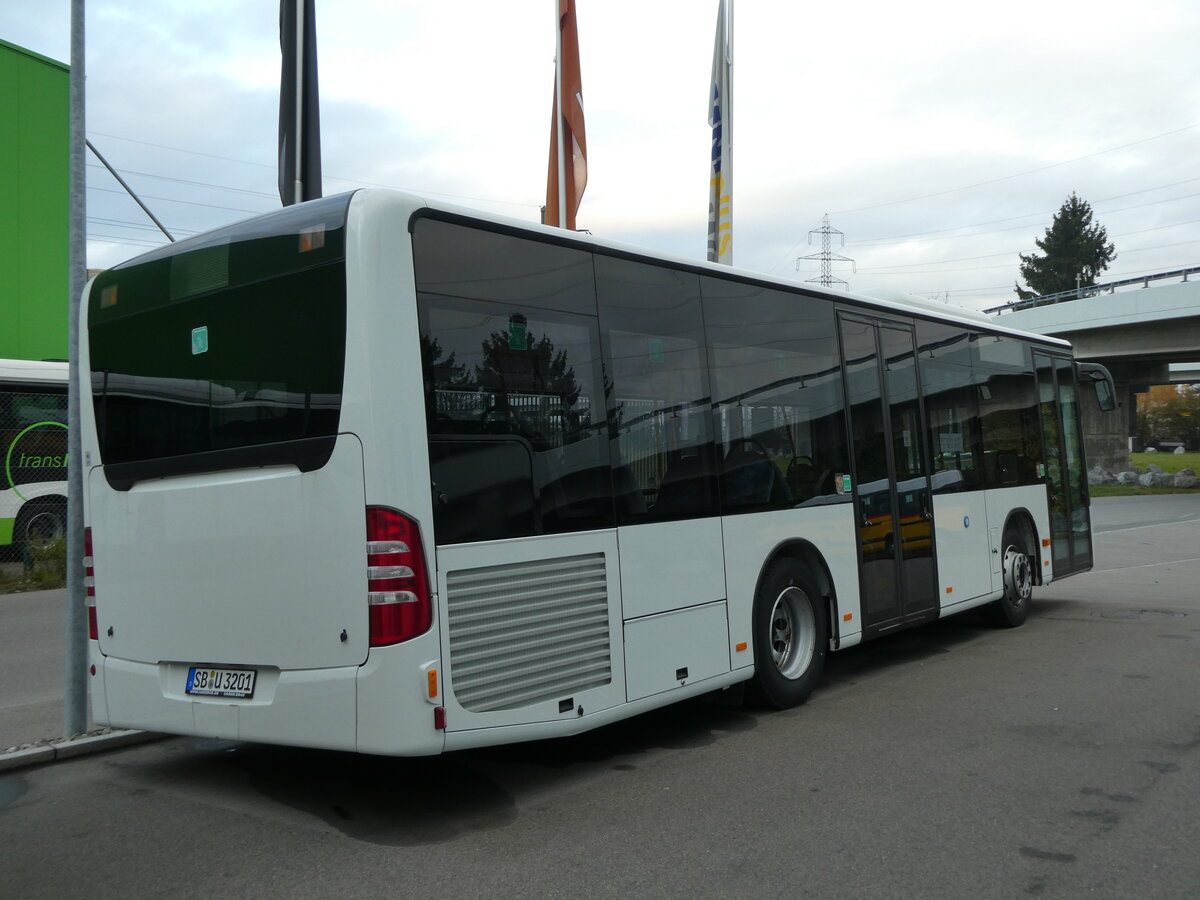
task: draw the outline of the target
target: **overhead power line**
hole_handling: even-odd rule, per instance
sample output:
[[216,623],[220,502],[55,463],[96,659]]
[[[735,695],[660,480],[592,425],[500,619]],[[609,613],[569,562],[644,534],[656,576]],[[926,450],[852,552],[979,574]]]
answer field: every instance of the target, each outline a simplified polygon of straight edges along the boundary
[[[325,173],[322,177],[326,180],[339,181],[354,185],[384,188],[433,197],[443,197],[451,200],[490,203],[529,208],[538,207],[538,202],[506,200],[425,190],[415,188],[368,181]],[[277,167],[275,163],[270,164],[246,160],[220,155],[98,132],[92,132],[93,134],[132,143],[201,157],[275,171]],[[275,198],[275,194],[260,194],[263,196]],[[221,186],[208,184],[209,187],[219,188]]]
[[847,215],[930,198],[972,189],[1038,173],[1078,162],[1182,133],[1200,127],[1200,123],[1194,123],[1184,127],[1062,161],[1031,169],[957,187],[906,198],[898,199],[848,210],[835,211],[835,215]]

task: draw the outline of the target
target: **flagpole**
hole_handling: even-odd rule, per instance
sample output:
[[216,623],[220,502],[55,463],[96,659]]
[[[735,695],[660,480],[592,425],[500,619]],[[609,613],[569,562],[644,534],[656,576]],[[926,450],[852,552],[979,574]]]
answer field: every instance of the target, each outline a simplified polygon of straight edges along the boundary
[[558,204],[558,222],[560,228],[567,228],[567,203],[565,173],[565,155],[563,125],[562,68],[562,21],[560,0],[554,0],[556,32],[555,85],[555,95],[557,162]]
[[[722,111],[724,140],[727,163],[726,167],[730,178],[733,172],[733,136],[734,130],[733,119],[734,73],[734,0],[729,0],[728,11],[726,54],[727,68],[728,97],[724,99],[727,105]],[[732,251],[729,258],[732,266]]]
[[294,0],[296,9],[296,68],[295,113],[296,119],[294,156],[295,162],[294,203],[300,203],[303,199],[303,171],[302,167],[304,79],[304,12],[305,0]]

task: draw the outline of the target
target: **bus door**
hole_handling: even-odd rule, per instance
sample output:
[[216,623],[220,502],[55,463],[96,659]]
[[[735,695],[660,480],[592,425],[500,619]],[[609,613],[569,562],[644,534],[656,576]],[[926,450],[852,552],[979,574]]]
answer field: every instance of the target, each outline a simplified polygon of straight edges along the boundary
[[864,633],[879,632],[936,617],[938,608],[934,531],[926,449],[913,329],[907,325],[840,313],[839,326],[853,448],[853,492],[858,524],[860,589]]
[[1039,403],[1051,528],[1053,575],[1057,578],[1091,568],[1093,559],[1089,504],[1080,420],[1079,395],[1072,361],[1067,357],[1034,351],[1039,390]]

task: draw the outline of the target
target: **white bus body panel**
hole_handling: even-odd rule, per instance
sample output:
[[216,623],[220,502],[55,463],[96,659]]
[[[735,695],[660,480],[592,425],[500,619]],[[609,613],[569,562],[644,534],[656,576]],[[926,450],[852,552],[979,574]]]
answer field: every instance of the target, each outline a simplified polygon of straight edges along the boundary
[[942,616],[952,615],[997,599],[1003,594],[1002,547],[1003,529],[1012,512],[1026,511],[1034,523],[1036,544],[1031,562],[1035,570],[1041,570],[1044,584],[1048,584],[1052,577],[1049,551],[1040,544],[1042,539],[1049,537],[1049,520],[1045,485],[1029,485],[971,492],[936,495],[934,499],[937,556],[941,595]]
[[93,531],[100,650],[107,655],[144,663],[168,662],[291,669],[318,669],[361,664],[367,657],[365,522],[361,446],[356,436],[342,434],[327,465],[308,474],[287,466],[163,478],[137,484],[127,491],[112,490],[100,469],[91,470],[88,488],[91,514],[102,525]]
[[[855,522],[852,503],[840,503],[727,517],[723,519],[730,633],[730,653],[734,669],[754,665],[752,613],[755,594],[765,563],[777,549],[798,540],[810,544],[825,561],[834,587],[836,612],[840,617],[851,616],[836,623],[840,648],[852,646],[861,641],[861,622]],[[736,648],[745,643],[745,650]]]
[[618,529],[622,590],[623,618],[627,620],[725,599],[726,591],[722,539],[721,519],[715,517],[670,522],[623,526]]
[[728,673],[730,669],[726,604],[720,601],[685,609],[676,610],[626,622],[624,627],[627,682],[627,699],[631,701],[677,689],[691,682],[700,681]]
[[[445,546],[437,548],[438,610],[446,685],[444,700],[448,732],[572,719],[625,702],[625,658],[621,618],[621,588],[615,529]],[[538,627],[539,606],[562,626],[551,633]],[[582,680],[578,674],[587,665],[594,675]]]
[[944,614],[947,609],[992,594],[993,586],[989,557],[990,553],[988,507],[985,491],[939,493],[933,496],[934,528],[938,572],[940,604]]
[[[1015,510],[1023,510],[1029,513],[1036,531],[1034,553],[1030,561],[1035,572],[1040,571],[1043,584],[1050,584],[1053,575],[1050,548],[1042,545],[1042,540],[1051,538],[1047,489],[1045,485],[1038,484],[1016,487],[993,489],[986,492],[986,499],[990,527],[997,530],[993,559],[1002,561],[1004,548],[1001,544],[1004,527],[1010,513]],[[993,588],[998,591],[1003,590],[1003,578],[998,565],[994,565]]]

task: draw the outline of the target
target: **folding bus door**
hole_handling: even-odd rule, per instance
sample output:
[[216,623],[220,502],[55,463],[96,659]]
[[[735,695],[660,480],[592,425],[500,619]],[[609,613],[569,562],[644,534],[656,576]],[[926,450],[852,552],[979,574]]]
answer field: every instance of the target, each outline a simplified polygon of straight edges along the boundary
[[938,607],[934,532],[923,423],[916,367],[914,336],[910,325],[841,314],[839,324],[853,443],[853,490],[859,530],[859,566],[864,630],[877,632],[935,617]]
[[1079,394],[1072,361],[1067,357],[1035,351],[1034,358],[1038,377],[1040,410],[1050,518],[1054,577],[1060,577],[1091,568],[1093,560],[1089,505],[1079,407]]

